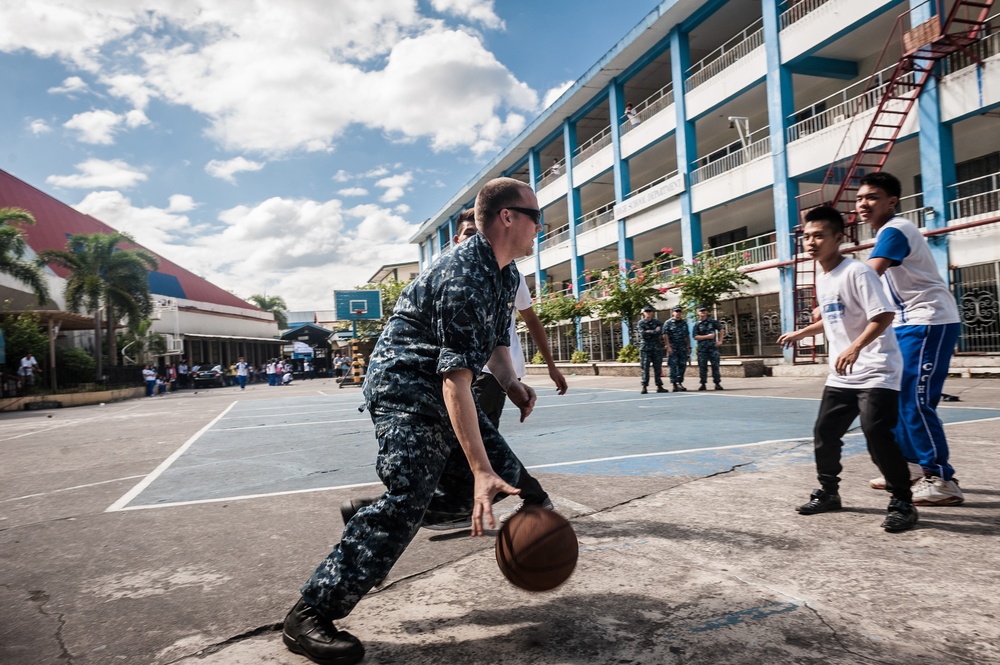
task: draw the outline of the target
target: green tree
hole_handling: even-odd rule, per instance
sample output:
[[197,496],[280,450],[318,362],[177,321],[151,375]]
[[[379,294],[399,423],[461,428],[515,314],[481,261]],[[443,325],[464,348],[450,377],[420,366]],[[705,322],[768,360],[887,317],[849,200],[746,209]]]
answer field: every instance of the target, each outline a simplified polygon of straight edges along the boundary
[[705,249],[690,263],[674,269],[668,277],[670,286],[678,292],[681,305],[690,310],[698,306],[711,308],[720,302],[724,296],[734,296],[739,294],[744,285],[758,282],[751,276],[739,270],[749,262],[749,255],[738,252],[732,252],[722,256],[715,256],[711,250]]
[[282,330],[288,327],[287,314],[288,308],[282,297],[278,296],[270,296],[258,294],[253,294],[247,299],[262,310],[271,313],[277,323],[279,330]]
[[41,368],[49,367],[46,359],[48,351],[48,336],[42,329],[39,315],[34,312],[26,312],[19,315],[6,317],[1,325],[6,346],[6,364],[10,373],[16,374],[20,366],[20,360],[26,353],[31,352],[36,358]]
[[102,360],[101,315],[103,309],[108,323],[108,361],[114,363],[117,354],[115,328],[120,316],[124,316],[130,329],[136,329],[152,312],[152,301],[148,284],[148,272],[159,266],[156,257],[142,249],[119,249],[120,244],[134,242],[129,235],[117,232],[69,236],[66,250],[46,250],[38,254],[41,261],[53,263],[69,270],[65,292],[67,306],[74,311],[85,310],[95,312],[95,348],[97,349],[96,380],[100,382],[103,376]]
[[540,291],[534,304],[535,311],[543,325],[547,327],[553,325],[575,320],[576,317],[585,317],[591,314],[591,301],[587,299],[578,300],[568,293],[552,293],[544,286]]
[[0,209],[0,273],[4,273],[29,286],[37,298],[39,305],[44,305],[49,298],[47,284],[41,267],[23,258],[27,250],[27,243],[23,227],[36,224],[31,212],[18,208],[6,207]]
[[625,325],[631,340],[633,336],[633,328],[645,306],[651,305],[666,289],[660,285],[662,280],[657,270],[644,267],[634,262],[627,262],[621,268],[618,263],[611,263],[609,268],[599,271],[590,271],[589,276],[597,281],[587,294],[592,300],[592,310],[603,320],[612,321],[620,319]]

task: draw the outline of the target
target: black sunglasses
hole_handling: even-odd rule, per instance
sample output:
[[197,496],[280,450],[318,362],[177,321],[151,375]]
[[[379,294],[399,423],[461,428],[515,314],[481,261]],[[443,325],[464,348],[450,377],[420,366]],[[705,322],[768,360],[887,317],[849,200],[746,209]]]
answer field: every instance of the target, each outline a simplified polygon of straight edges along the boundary
[[541,210],[537,209],[519,207],[511,206],[504,207],[509,210],[513,210],[518,212],[531,218],[533,222],[537,224],[541,216]]

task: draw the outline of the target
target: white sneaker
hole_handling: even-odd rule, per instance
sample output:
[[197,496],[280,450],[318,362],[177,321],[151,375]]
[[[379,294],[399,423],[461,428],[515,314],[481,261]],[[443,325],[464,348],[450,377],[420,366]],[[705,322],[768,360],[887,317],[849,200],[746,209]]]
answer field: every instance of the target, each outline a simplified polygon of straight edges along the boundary
[[928,476],[913,486],[913,504],[920,506],[934,506],[957,505],[964,503],[964,496],[959,487],[956,478],[946,482],[942,478],[935,476]]
[[[910,474],[911,486],[924,478],[924,473],[922,468],[920,465],[908,462],[908,466]],[[870,488],[881,490],[886,489],[886,482],[884,477],[880,476],[869,481]]]
[[[512,517],[524,507],[525,504],[522,500],[511,512],[501,515],[498,519],[499,523],[501,526],[511,519]],[[554,505],[550,499],[546,498],[541,507],[546,510],[554,510]]]

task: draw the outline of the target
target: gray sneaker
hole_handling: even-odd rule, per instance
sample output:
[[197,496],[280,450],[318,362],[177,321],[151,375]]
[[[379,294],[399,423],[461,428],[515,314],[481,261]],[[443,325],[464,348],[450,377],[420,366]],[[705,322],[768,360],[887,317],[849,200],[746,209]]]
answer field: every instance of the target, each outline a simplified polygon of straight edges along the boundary
[[420,528],[436,531],[445,531],[465,529],[471,528],[472,524],[472,519],[471,514],[466,517],[461,517],[450,520],[432,523],[422,523]]
[[[499,517],[498,521],[501,526],[508,521],[526,505],[522,500],[511,512],[503,514]],[[547,497],[541,505],[542,508],[546,510],[554,510],[554,505],[551,500]]]
[[913,486],[913,503],[918,506],[935,506],[958,505],[964,503],[964,496],[959,487],[957,479],[946,481],[937,476],[926,476]]

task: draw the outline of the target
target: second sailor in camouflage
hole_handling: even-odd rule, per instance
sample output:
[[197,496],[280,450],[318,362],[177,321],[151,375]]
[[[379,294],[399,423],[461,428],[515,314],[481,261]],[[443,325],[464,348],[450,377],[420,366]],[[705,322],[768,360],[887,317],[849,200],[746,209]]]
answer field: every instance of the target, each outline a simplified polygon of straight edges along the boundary
[[683,307],[675,306],[672,311],[672,317],[663,326],[663,332],[668,344],[668,364],[671,383],[675,392],[687,390],[683,385],[686,368],[690,358],[691,337],[687,320],[683,317]]
[[713,380],[716,390],[722,390],[720,370],[720,354],[718,348],[722,342],[724,333],[721,324],[716,320],[709,317],[707,308],[703,306],[698,308],[699,321],[694,324],[692,332],[694,338],[697,342],[697,357],[699,368],[700,385],[699,390],[706,390],[707,368],[711,363]]

